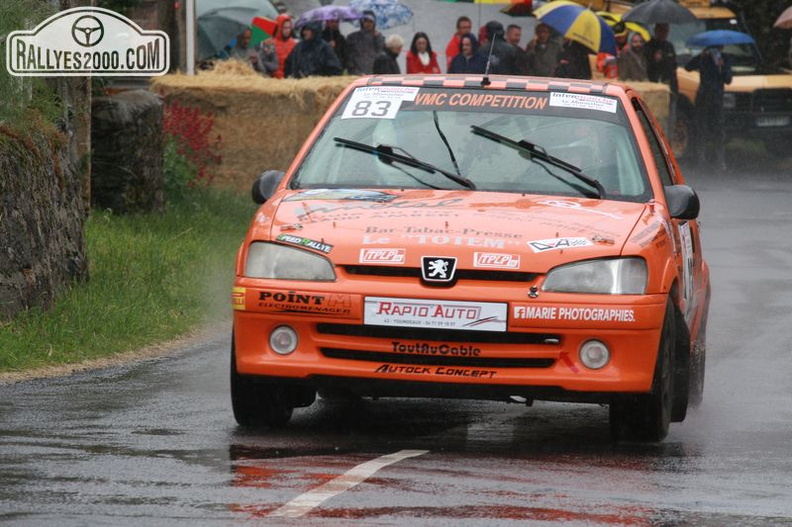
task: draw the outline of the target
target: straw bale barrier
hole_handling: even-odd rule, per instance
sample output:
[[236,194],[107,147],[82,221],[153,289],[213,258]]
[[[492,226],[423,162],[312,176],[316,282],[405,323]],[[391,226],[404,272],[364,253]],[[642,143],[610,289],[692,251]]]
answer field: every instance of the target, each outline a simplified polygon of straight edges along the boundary
[[[275,79],[262,77],[242,61],[220,62],[215,69],[192,76],[177,74],[154,78],[151,89],[164,97],[166,102],[176,101],[180,104],[199,107],[203,112],[212,112],[215,116],[213,134],[221,134],[220,153],[222,160],[216,172],[215,182],[221,186],[247,191],[258,174],[267,169],[286,170],[302,144],[328,107],[346,86],[356,78],[351,76],[298,79]],[[650,83],[631,83],[642,95],[661,124],[665,124],[668,114],[668,89],[665,85]]]

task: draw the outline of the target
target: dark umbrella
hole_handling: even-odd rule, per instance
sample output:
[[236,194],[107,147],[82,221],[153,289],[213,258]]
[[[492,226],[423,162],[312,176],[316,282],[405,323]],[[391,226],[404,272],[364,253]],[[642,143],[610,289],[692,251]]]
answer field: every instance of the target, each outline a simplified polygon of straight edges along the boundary
[[233,7],[235,8],[220,8],[209,11],[197,18],[198,48],[198,59],[200,60],[218,55],[232,40],[250,26],[253,18],[257,16],[259,11],[253,8]]
[[748,34],[736,31],[728,30],[711,30],[696,34],[689,38],[685,43],[689,46],[707,47],[714,46],[737,45],[744,44],[755,44],[754,39]]
[[295,23],[295,27],[300,27],[310,22],[315,21],[338,20],[343,21],[359,20],[363,14],[353,7],[345,6],[326,5],[306,11],[302,14]]
[[697,22],[696,16],[687,8],[679,4],[674,0],[648,0],[648,1],[638,4],[622,16],[623,20],[636,22],[646,24],[681,24]]

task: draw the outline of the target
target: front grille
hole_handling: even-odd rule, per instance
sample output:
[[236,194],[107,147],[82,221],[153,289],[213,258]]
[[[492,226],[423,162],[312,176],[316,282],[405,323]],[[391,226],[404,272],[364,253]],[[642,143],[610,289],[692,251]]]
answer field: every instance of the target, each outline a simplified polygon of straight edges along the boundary
[[753,104],[753,111],[760,112],[788,113],[792,112],[792,90],[788,89],[763,89],[754,91]]
[[[512,271],[472,270],[464,269],[458,269],[455,274],[455,280],[501,281],[508,282],[520,282],[524,283],[533,281],[537,278],[537,273]],[[421,269],[408,267],[369,266],[363,265],[351,265],[345,267],[346,272],[352,275],[362,276],[405,277],[421,280]]]
[[404,340],[408,339],[426,341],[505,344],[533,344],[556,345],[560,343],[561,338],[559,334],[545,333],[522,333],[440,329],[432,328],[416,328],[383,326],[319,323],[316,330],[322,334]]
[[422,355],[367,351],[333,348],[320,348],[321,353],[326,357],[331,358],[383,363],[442,366],[482,368],[550,368],[555,363],[554,359],[544,358],[498,358]]

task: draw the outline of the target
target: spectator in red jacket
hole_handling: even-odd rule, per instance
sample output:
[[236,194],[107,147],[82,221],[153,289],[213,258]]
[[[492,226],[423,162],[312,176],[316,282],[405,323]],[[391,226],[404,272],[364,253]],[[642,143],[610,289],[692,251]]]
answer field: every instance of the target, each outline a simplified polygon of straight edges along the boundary
[[423,32],[417,32],[414,36],[408,53],[406,59],[406,72],[410,74],[441,73],[437,58],[436,53],[432,50],[428,35]]
[[466,16],[461,16],[457,19],[456,26],[456,33],[454,33],[448,43],[445,51],[446,55],[447,68],[450,66],[451,62],[456,55],[459,54],[461,37],[466,34],[471,32],[472,28],[472,22],[470,18]]

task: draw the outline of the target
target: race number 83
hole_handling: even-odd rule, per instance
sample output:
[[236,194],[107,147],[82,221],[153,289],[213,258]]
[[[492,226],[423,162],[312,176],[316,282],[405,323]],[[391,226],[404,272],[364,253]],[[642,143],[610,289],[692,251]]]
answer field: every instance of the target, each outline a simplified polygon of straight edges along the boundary
[[376,118],[381,117],[385,117],[388,113],[388,111],[392,105],[392,101],[384,100],[379,101],[361,100],[355,103],[351,113],[351,117],[372,117]]
[[358,118],[391,119],[395,118],[402,103],[402,99],[398,97],[389,97],[378,94],[356,90],[349,99],[343,112],[342,119]]

